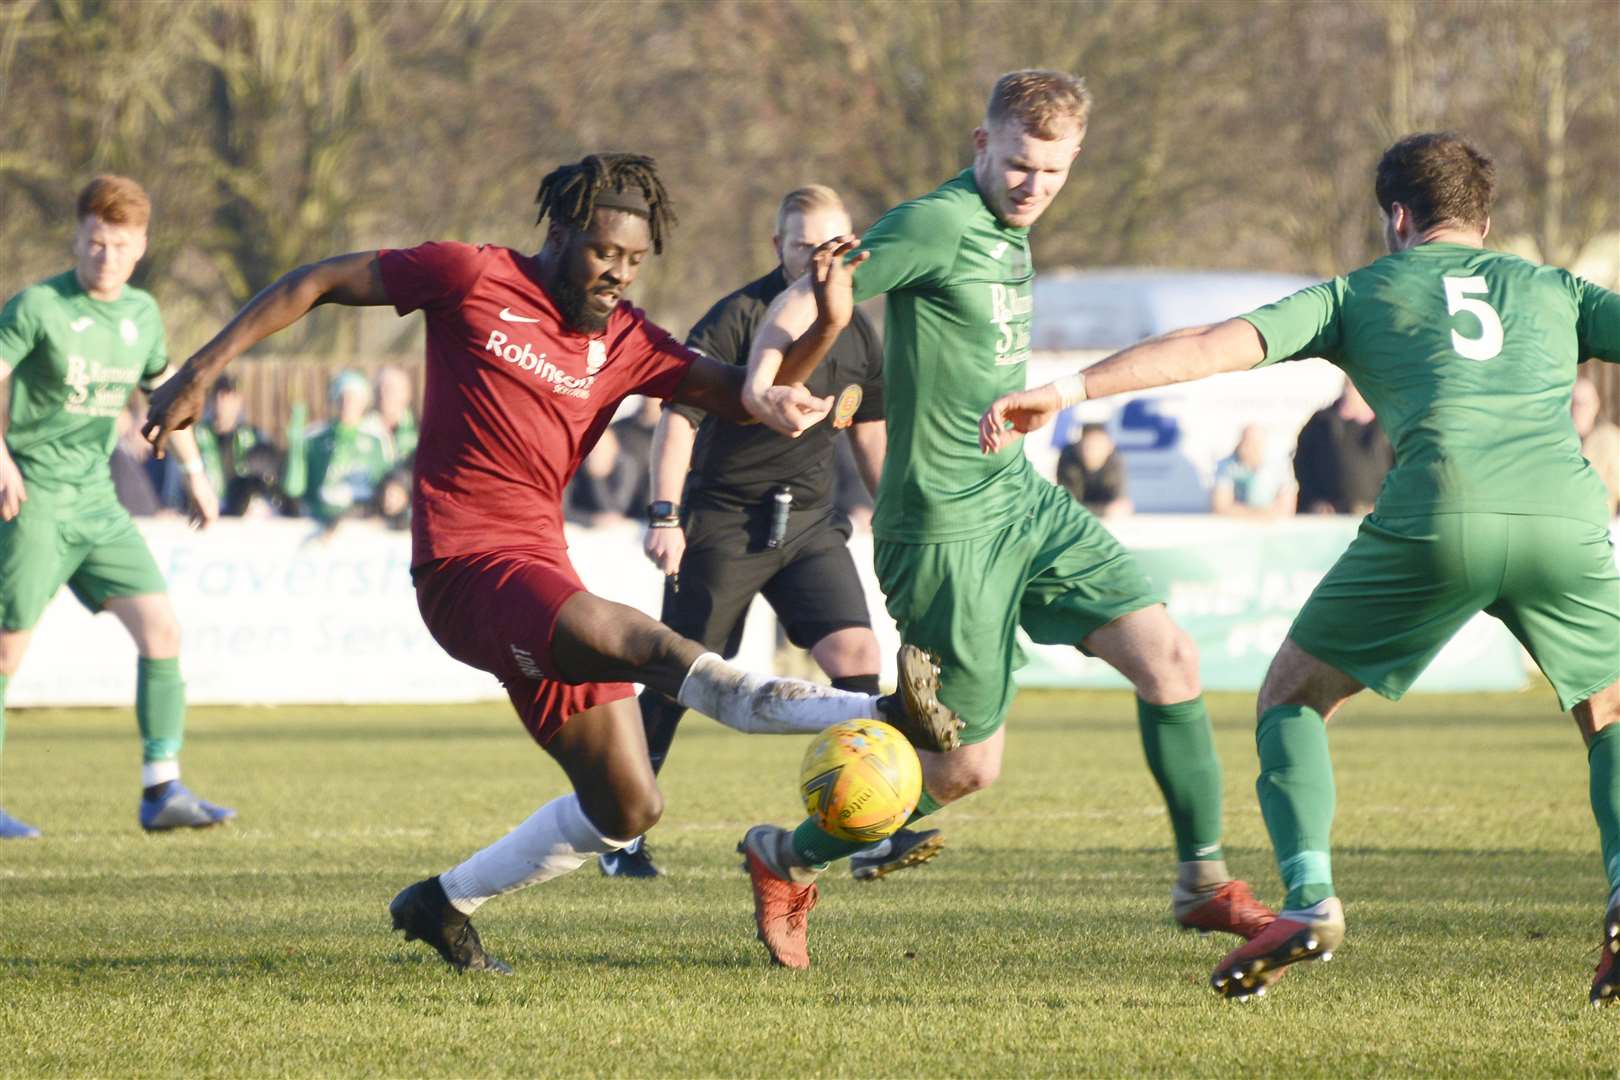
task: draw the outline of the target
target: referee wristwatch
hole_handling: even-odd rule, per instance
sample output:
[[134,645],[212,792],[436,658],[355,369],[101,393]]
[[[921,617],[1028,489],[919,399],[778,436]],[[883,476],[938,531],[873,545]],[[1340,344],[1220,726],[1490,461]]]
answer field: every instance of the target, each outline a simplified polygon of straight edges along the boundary
[[656,528],[679,527],[679,509],[678,505],[668,500],[656,500],[649,503],[647,507],[647,514],[650,527]]

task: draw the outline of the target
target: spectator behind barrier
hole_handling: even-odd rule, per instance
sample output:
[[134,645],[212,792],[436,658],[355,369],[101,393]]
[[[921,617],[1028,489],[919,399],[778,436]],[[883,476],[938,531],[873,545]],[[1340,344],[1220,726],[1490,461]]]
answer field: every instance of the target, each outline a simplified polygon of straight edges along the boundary
[[244,454],[238,464],[237,471],[225,488],[221,513],[226,516],[257,518],[296,515],[297,508],[284,493],[282,479],[283,455],[271,444],[266,442],[252,448]]
[[409,464],[397,466],[384,477],[377,490],[374,512],[389,529],[404,530],[410,527],[412,473]]
[[1377,423],[1374,413],[1348,378],[1342,393],[1334,403],[1314,414],[1301,430],[1294,459],[1294,470],[1298,485],[1298,511],[1303,513],[1363,515],[1371,510],[1385,476],[1393,464],[1393,447]]
[[1609,510],[1611,518],[1620,512],[1620,426],[1602,417],[1602,398],[1595,384],[1587,378],[1579,377],[1574,384],[1571,403],[1572,418],[1576,432],[1581,441],[1581,452],[1603,481],[1609,493]]
[[[268,437],[245,420],[245,399],[235,379],[227,373],[217,380],[210,393],[209,405],[203,422],[193,427],[200,457],[210,484],[221,496],[221,514],[231,516],[229,493],[232,484],[248,475],[247,455],[257,447],[266,447],[274,454],[275,450]],[[183,479],[177,460],[172,455],[167,459],[162,491],[165,505],[178,508],[185,506]],[[279,464],[274,471],[279,474]]]
[[1233,454],[1219,462],[1216,468],[1211,496],[1211,511],[1216,515],[1258,517],[1276,517],[1294,514],[1296,508],[1297,490],[1286,463],[1269,454],[1265,431],[1260,425],[1250,424],[1243,429]]
[[366,416],[364,424],[367,430],[381,441],[386,459],[390,465],[409,464],[413,459],[419,436],[417,420],[412,409],[414,390],[410,375],[396,364],[380,368],[375,377],[375,392],[376,408]]
[[1126,490],[1126,477],[1122,459],[1104,424],[1088,423],[1080,427],[1078,437],[1064,447],[1060,453],[1056,472],[1058,483],[1089,510],[1100,517],[1114,517],[1131,513],[1133,507]]
[[363,515],[371,510],[376,489],[390,468],[382,439],[362,424],[372,397],[369,382],[357,372],[349,370],[339,373],[331,382],[328,396],[334,419],[303,437],[289,427],[289,450],[285,491],[289,497],[302,499],[305,512],[330,527],[345,516]]

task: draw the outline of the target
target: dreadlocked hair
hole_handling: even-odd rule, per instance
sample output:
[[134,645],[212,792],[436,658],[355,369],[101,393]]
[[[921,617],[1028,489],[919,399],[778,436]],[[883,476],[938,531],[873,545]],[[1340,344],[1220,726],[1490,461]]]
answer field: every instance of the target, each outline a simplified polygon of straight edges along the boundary
[[542,179],[536,197],[538,208],[537,225],[549,215],[554,222],[565,223],[577,229],[588,228],[600,194],[610,190],[623,192],[636,187],[646,199],[654,253],[661,253],[664,236],[678,222],[667,193],[657,173],[654,159],[649,156],[623,153],[605,153],[588,155],[577,163],[560,166]]

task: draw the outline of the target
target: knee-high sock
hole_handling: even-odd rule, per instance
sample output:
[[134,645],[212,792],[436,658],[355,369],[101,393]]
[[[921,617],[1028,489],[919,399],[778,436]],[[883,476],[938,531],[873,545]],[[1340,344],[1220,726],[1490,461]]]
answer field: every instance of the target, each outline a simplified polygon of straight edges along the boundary
[[9,675],[0,674],[0,758],[3,758],[5,727],[5,697],[9,682]]
[[[832,836],[820,828],[813,818],[808,817],[794,830],[792,842],[793,855],[800,865],[808,867],[823,867],[830,862],[847,857],[884,841],[849,841]],[[915,810],[906,822],[906,826],[942,808],[940,804],[924,790]]]
[[1288,890],[1285,909],[1302,910],[1334,895],[1330,861],[1331,828],[1336,796],[1325,723],[1317,712],[1304,706],[1286,705],[1269,708],[1258,723],[1257,738],[1261,771],[1256,787],[1262,812],[1274,849],[1281,875]]
[[679,691],[678,702],[741,732],[778,734],[813,733],[844,720],[880,718],[877,695],[849,693],[801,680],[761,676],[738,669],[713,653],[704,653],[692,665]]
[[178,755],[182,745],[185,722],[185,687],[176,658],[152,659],[141,657],[137,665],[136,716],[142,740],[143,759],[142,782],[146,787],[179,777]]
[[1612,724],[1595,733],[1588,750],[1591,806],[1599,827],[1605,871],[1611,892],[1620,889],[1620,724]]
[[1221,767],[1214,751],[1211,723],[1202,696],[1179,704],[1156,705],[1137,698],[1139,730],[1147,764],[1167,804],[1179,861],[1221,861],[1222,804]]
[[641,693],[639,703],[650,760],[654,774],[658,774],[667,756],[680,721],[686,710],[684,706],[672,701],[661,693],[649,687]]
[[605,838],[584,814],[577,795],[571,794],[550,801],[506,835],[439,877],[448,899],[456,909],[469,916],[490,898],[530,885],[541,883],[575,870],[591,856],[623,847],[629,841]]
[[872,674],[834,677],[830,680],[833,687],[842,691],[874,695],[879,695],[881,690],[878,674]]

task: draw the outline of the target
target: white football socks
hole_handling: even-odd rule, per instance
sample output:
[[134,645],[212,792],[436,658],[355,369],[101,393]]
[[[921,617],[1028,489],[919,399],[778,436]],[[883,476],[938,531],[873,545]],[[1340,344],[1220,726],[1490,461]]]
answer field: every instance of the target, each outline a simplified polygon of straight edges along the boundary
[[743,733],[786,734],[816,733],[840,721],[880,718],[879,696],[848,692],[800,680],[757,675],[734,667],[715,653],[704,653],[693,663],[679,691],[676,701]]
[[568,794],[546,804],[508,834],[440,876],[440,882],[453,907],[469,916],[484,902],[496,896],[561,876],[578,868],[591,856],[618,849],[631,841],[605,838],[585,816],[577,795]]
[[170,759],[143,763],[141,771],[141,787],[148,788],[169,781],[179,780],[181,774],[178,759]]

